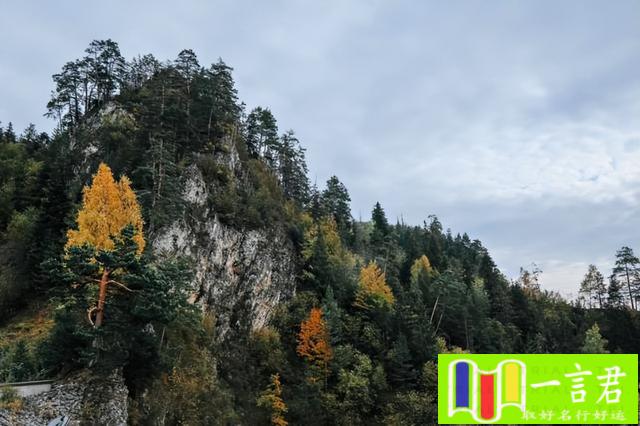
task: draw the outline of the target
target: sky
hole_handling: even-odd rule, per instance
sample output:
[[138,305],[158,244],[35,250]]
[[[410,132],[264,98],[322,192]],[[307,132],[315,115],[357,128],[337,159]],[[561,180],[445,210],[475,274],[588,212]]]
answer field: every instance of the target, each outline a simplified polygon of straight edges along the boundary
[[306,149],[312,180],[321,184],[335,173],[351,192],[353,217],[368,219],[374,202],[380,201],[390,219],[418,225],[431,214],[436,214],[445,227],[482,241],[507,277],[516,277],[521,266],[542,268],[541,287],[574,296],[590,262],[609,274],[616,250],[625,244],[640,251],[640,6],[637,0],[495,1],[266,1],[80,1],[40,2],[25,0],[3,5],[0,26],[0,120],[20,130],[33,121],[40,130],[50,130],[55,124],[42,116],[53,86],[51,77],[67,61],[79,58],[91,40],[110,38],[118,42],[125,58],[152,52],[160,60],[173,60],[182,49],[193,48],[203,65],[222,59],[233,68],[239,95],[249,108],[266,105],[275,113],[281,132],[293,128]]

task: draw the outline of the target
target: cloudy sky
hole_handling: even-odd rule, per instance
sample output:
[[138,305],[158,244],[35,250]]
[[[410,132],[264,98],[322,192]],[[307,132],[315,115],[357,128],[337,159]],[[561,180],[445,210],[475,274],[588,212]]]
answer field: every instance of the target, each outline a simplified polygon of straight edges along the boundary
[[173,59],[182,48],[193,48],[204,65],[221,57],[233,67],[241,99],[249,106],[270,106],[283,130],[293,128],[307,148],[312,177],[320,183],[336,173],[351,192],[354,217],[368,218],[372,205],[379,199],[392,222],[402,216],[406,222],[419,224],[430,214],[437,214],[445,226],[483,241],[507,276],[516,276],[519,267],[537,263],[543,271],[542,287],[572,294],[590,262],[609,272],[615,250],[625,244],[640,250],[640,1],[594,1],[320,1],[180,1],[38,2],[25,0],[2,6],[0,27],[0,119],[22,129],[30,122],[47,131],[54,124],[42,117],[52,87],[51,76],[66,61],[79,57],[92,39],[113,38],[127,58],[150,52],[160,59]]

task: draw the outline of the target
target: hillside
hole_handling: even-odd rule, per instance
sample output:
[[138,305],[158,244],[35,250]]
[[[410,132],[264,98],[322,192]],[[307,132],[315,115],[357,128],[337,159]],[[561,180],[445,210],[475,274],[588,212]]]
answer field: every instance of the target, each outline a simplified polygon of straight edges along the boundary
[[[176,59],[162,62],[148,54],[126,61],[113,40],[92,41],[83,57],[68,62],[53,76],[54,86],[48,110],[57,127],[52,134],[38,133],[32,125],[18,136],[9,124],[0,130],[0,383],[52,378],[58,381],[57,393],[27,402],[7,396],[0,398],[0,421],[17,424],[48,420],[66,411],[83,424],[330,424],[436,424],[436,354],[463,351],[478,353],[586,353],[604,351],[638,354],[640,347],[640,320],[636,310],[626,306],[624,289],[614,285],[600,295],[599,303],[577,303],[540,289],[536,271],[525,271],[513,283],[502,274],[481,242],[464,233],[445,230],[439,218],[429,215],[421,225],[390,223],[381,204],[376,203],[367,222],[352,219],[348,189],[334,175],[321,189],[310,184],[304,149],[293,131],[280,132],[276,118],[267,107],[246,108],[237,95],[230,67],[221,60],[204,67],[192,50],[182,50]],[[102,382],[109,384],[107,392],[97,390]],[[41,409],[51,403],[57,410]]]

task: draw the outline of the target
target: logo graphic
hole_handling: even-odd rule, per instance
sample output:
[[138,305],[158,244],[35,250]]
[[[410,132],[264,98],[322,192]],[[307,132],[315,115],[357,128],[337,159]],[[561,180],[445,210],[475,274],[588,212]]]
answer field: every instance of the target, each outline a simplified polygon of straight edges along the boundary
[[494,422],[501,419],[502,409],[507,406],[514,406],[518,408],[524,413],[526,405],[526,367],[523,362],[511,359],[500,362],[493,371],[481,371],[473,360],[461,359],[450,363],[448,374],[449,378],[448,387],[448,408],[449,416],[453,416],[457,412],[469,412],[476,422]]
[[601,354],[595,355],[578,354],[502,355],[444,354],[438,356],[438,424],[621,424],[638,423],[638,355]]

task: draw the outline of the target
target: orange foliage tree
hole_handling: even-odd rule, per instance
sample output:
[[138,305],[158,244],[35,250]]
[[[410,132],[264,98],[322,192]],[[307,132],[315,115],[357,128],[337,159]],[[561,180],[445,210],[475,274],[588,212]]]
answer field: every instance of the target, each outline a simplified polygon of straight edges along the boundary
[[362,268],[360,272],[359,285],[354,306],[364,309],[370,310],[376,307],[385,308],[389,308],[393,306],[395,300],[391,288],[387,285],[384,272],[380,269],[375,261],[369,263],[367,266]]
[[[116,242],[125,227],[132,226],[134,231],[133,240],[137,247],[138,256],[143,252],[145,245],[143,233],[143,222],[140,208],[135,194],[131,188],[129,179],[125,176],[116,182],[109,167],[102,162],[93,178],[91,186],[85,186],[83,192],[83,204],[76,218],[78,230],[68,230],[65,249],[76,246],[90,245],[96,252],[101,251],[110,251],[115,248]],[[96,311],[95,327],[100,327],[103,322],[107,288],[111,283],[126,288],[124,285],[110,279],[111,270],[102,264],[97,307],[90,310],[89,314],[90,320],[92,311]]]
[[297,354],[323,372],[326,380],[328,373],[328,366],[333,356],[333,352],[330,343],[330,337],[328,329],[323,317],[322,309],[318,308],[313,308],[306,320],[302,321],[298,338]]

